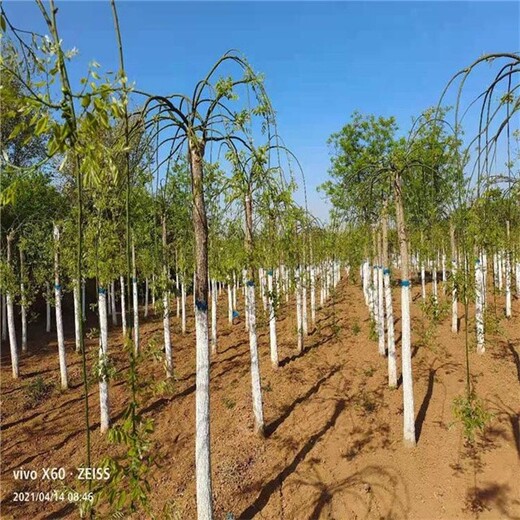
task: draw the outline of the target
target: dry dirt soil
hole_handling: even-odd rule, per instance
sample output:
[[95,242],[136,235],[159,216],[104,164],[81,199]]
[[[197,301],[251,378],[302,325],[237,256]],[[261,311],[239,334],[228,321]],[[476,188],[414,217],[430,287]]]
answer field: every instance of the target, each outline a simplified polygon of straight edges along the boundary
[[[294,305],[283,305],[278,325],[281,367],[273,370],[269,362],[268,330],[262,310],[259,317],[259,341],[266,433],[265,439],[253,434],[248,337],[244,327],[241,297],[239,301],[239,316],[232,327],[227,323],[226,294],[220,295],[218,354],[213,357],[211,369],[211,415],[213,488],[216,519],[316,520],[385,519],[520,519],[520,301],[514,300],[512,320],[501,319],[503,299],[496,298],[498,320],[491,318],[486,353],[481,357],[474,352],[474,335],[470,333],[471,382],[493,416],[484,433],[477,436],[473,445],[465,442],[461,424],[454,423],[453,400],[465,391],[464,319],[460,334],[452,334],[448,316],[435,328],[420,307],[420,287],[414,286],[413,323],[413,363],[417,445],[413,450],[402,445],[402,388],[388,389],[386,359],[378,355],[376,342],[370,339],[370,325],[360,286],[342,279],[334,295],[318,313],[316,326],[310,329],[303,354],[297,355]],[[63,484],[83,490],[82,483],[69,475],[64,482],[14,480],[13,470],[21,467],[41,472],[43,467],[64,467],[68,472],[85,463],[85,434],[80,355],[75,353],[71,323],[67,328],[68,363],[72,387],[68,391],[60,392],[56,336],[30,328],[29,353],[21,357],[21,378],[15,382],[11,378],[7,344],[2,345],[1,389],[2,409],[1,438],[1,519],[38,519],[79,518],[77,508],[64,502],[13,502],[14,491],[36,492],[62,488]],[[196,519],[194,465],[195,360],[193,319],[190,313],[187,335],[180,334],[179,318],[172,317],[175,381],[172,387],[159,388],[165,373],[160,363],[147,360],[140,365],[140,413],[154,422],[150,448],[156,459],[149,473],[151,509],[158,519]],[[128,363],[118,328],[111,328],[110,351],[118,375],[110,383],[112,418],[119,425],[130,394],[125,378]],[[106,456],[123,455],[122,446],[110,444],[99,431],[98,386],[90,386],[92,462],[95,466]],[[161,342],[161,318],[152,316],[142,324],[141,335],[145,353]],[[44,397],[37,398],[27,387],[40,376],[53,386]],[[88,357],[90,366],[97,356],[97,339],[90,339]],[[399,316],[399,294],[395,288],[395,316]],[[400,322],[396,318],[396,336],[400,347]],[[124,518],[152,518],[142,513]]]

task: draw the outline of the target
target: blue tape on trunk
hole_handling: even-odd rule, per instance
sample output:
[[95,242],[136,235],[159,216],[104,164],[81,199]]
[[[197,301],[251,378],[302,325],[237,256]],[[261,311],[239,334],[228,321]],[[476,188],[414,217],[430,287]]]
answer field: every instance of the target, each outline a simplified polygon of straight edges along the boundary
[[102,288],[98,288],[98,294],[102,294],[100,295],[106,294],[106,289]]
[[246,282],[247,286],[251,287],[255,287],[253,286],[255,285],[253,280],[249,280]]
[[273,275],[273,270],[268,270],[267,273],[270,277],[271,276]]
[[196,300],[196,308],[201,311],[207,311],[208,307],[207,303],[203,301]]
[[61,290],[61,285],[59,284],[55,284],[54,287],[56,290]]
[[390,269],[386,268],[383,269],[383,274],[390,274]]
[[401,280],[400,285],[403,287],[410,287],[410,285],[411,285],[409,280]]

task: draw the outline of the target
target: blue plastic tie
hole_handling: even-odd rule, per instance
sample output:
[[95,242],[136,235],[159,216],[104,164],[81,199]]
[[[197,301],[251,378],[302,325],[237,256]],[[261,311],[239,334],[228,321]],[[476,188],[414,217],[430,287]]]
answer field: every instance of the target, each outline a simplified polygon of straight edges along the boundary
[[400,285],[403,287],[410,287],[410,285],[411,285],[409,280],[401,280]]

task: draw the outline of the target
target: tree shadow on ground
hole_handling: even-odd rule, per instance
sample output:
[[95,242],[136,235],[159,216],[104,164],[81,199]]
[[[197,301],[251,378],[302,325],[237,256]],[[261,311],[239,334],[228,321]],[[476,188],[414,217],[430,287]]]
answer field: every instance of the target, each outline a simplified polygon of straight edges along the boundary
[[244,520],[250,519],[255,515],[263,510],[271,496],[290,475],[295,472],[299,465],[305,458],[313,448],[318,441],[334,426],[338,418],[345,408],[346,401],[341,399],[336,402],[333,414],[322,428],[318,432],[311,436],[295,456],[292,462],[287,466],[277,475],[267,482],[263,487],[255,502],[248,507],[240,514],[238,518]]
[[[378,518],[395,518],[408,519],[409,501],[408,490],[403,478],[393,469],[377,465],[370,465],[342,479],[331,484],[327,484],[320,478],[297,481],[300,487],[310,487],[314,489],[313,508],[307,520],[318,520],[322,518],[333,518],[331,509],[336,496],[350,511],[352,516],[347,516],[343,518],[370,518],[374,515]],[[305,510],[298,513],[298,518],[308,517]],[[328,514],[323,514],[326,509],[329,509]],[[307,509],[308,504],[304,504]]]
[[279,364],[280,367],[284,367],[290,363],[304,356],[309,352],[321,346],[330,340],[336,335],[331,334],[330,335],[324,336],[318,341],[310,346],[306,347],[300,352],[291,356],[284,358]]
[[509,340],[508,343],[508,348],[511,353],[512,356],[515,364],[516,365],[517,375],[518,382],[520,383],[520,357],[513,345],[513,342]]
[[338,372],[340,368],[339,366],[334,366],[330,372],[319,380],[312,386],[311,386],[307,392],[299,397],[290,404],[286,406],[283,413],[278,418],[267,425],[265,432],[267,437],[271,436],[276,430],[291,414],[296,407],[298,405],[308,400],[311,396],[319,391],[321,386]]

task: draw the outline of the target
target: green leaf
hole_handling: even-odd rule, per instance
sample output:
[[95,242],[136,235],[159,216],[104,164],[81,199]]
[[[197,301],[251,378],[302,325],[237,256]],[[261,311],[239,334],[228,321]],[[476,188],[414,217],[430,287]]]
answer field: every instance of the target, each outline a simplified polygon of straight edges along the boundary
[[0,26],[1,30],[5,32],[6,30],[6,22],[4,17],[2,16],[4,15],[0,15]]

